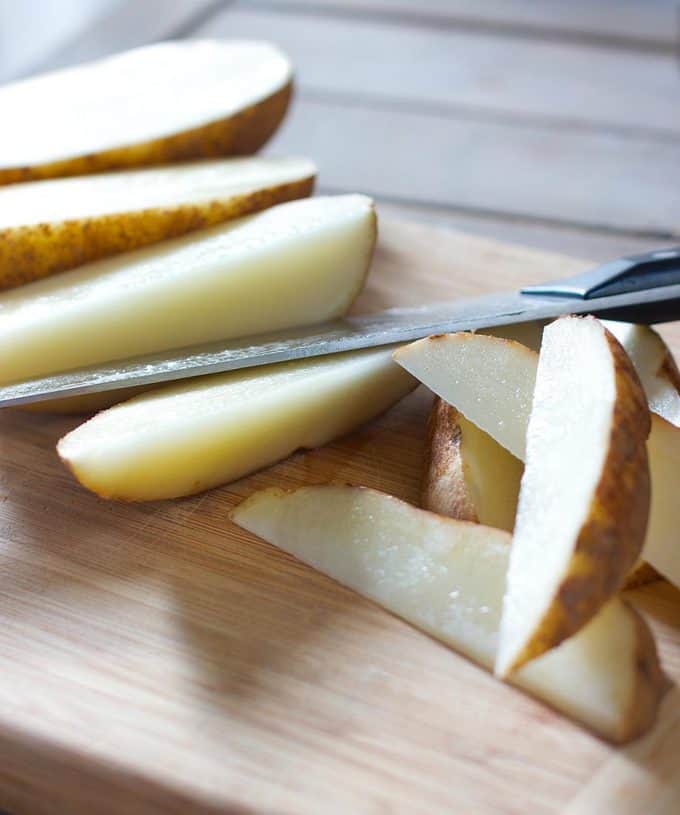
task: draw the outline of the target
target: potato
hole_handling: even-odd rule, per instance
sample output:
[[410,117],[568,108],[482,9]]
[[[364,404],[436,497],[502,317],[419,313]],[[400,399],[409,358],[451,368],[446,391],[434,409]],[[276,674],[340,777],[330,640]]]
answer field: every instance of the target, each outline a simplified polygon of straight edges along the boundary
[[290,202],[207,230],[90,264],[7,292],[0,296],[0,382],[5,383],[113,360],[325,321],[344,314],[362,287],[369,268],[376,235],[376,217],[371,200],[362,196],[347,195]]
[[292,92],[292,68],[287,58],[275,47],[262,41],[194,41],[160,43],[108,58],[0,87],[0,109],[2,113],[2,150],[0,156],[0,184],[91,173],[221,156],[251,154],[260,148],[277,129],[287,109]]
[[202,377],[153,390],[101,413],[68,434],[58,443],[58,453],[81,484],[103,497],[135,501],[165,499],[192,494],[233,480],[278,461],[298,450],[320,446],[378,415],[417,386],[415,380],[391,360],[391,349],[382,348],[327,356]]
[[[464,406],[469,421],[484,425],[492,438],[506,448],[521,449],[526,432],[539,355],[518,344],[477,334],[457,333],[418,341],[398,349],[394,358],[427,385],[460,408]],[[613,325],[632,353],[631,358],[655,410],[651,412],[651,432],[647,443],[652,489],[649,523],[642,558],[632,567],[623,588],[630,588],[658,579],[660,573],[680,588],[680,562],[675,532],[680,522],[680,513],[674,493],[674,467],[680,466],[680,429],[673,424],[672,418],[677,416],[679,397],[673,374],[675,364],[669,350],[655,332],[647,327],[622,323]],[[456,378],[446,374],[456,369]],[[479,370],[485,370],[485,377],[478,376]]]
[[513,531],[523,464],[488,435],[439,397],[435,397],[428,423],[421,502],[422,507],[444,516],[481,523],[488,526]]
[[544,330],[526,439],[526,462],[521,484],[501,623],[496,673],[503,678],[579,631],[622,586],[629,570],[636,563],[643,546],[649,510],[650,481],[646,445],[650,422],[646,398],[631,362],[619,342],[593,317],[562,317]]
[[312,192],[316,170],[313,164],[305,159],[283,158],[246,158],[201,161],[165,167],[10,185],[0,189],[0,290],[26,283],[106,257],[217,224],[287,201],[308,196]]
[[[231,519],[237,524],[388,609],[488,669],[494,666],[510,540],[508,532],[441,517],[371,489],[334,486],[302,487],[289,493],[270,488],[253,494],[231,512]],[[620,599],[614,598],[574,637],[515,673],[512,683],[608,739],[621,743],[637,737],[651,726],[666,685],[652,635],[643,619]]]

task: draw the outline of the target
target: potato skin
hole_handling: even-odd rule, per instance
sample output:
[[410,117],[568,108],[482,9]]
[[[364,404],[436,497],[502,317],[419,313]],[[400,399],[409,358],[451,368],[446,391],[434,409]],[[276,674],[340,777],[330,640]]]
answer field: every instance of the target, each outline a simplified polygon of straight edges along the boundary
[[76,220],[40,224],[0,230],[0,291],[15,287],[113,255],[139,248],[266,209],[274,205],[309,196],[313,192],[314,176],[305,179],[281,184],[257,191],[199,204],[185,204],[173,207],[161,207]]
[[196,159],[252,154],[262,147],[278,128],[286,113],[293,91],[293,83],[291,79],[287,84],[266,98],[228,117],[194,128],[148,141],[34,166],[14,167],[0,167],[0,185],[50,178],[89,174],[114,170],[147,167]]
[[660,703],[665,693],[672,684],[663,671],[659,660],[655,641],[652,632],[643,617],[627,603],[623,603],[633,618],[635,627],[635,678],[631,695],[628,714],[623,719],[620,731],[612,739],[618,743],[627,743],[642,735],[654,724]]
[[472,497],[466,488],[466,484],[461,447],[462,443],[462,433],[458,420],[459,412],[438,396],[435,395],[428,420],[421,497],[421,506],[425,509],[449,517],[478,523],[478,519]]
[[634,566],[629,573],[622,588],[626,590],[635,588],[655,582],[663,578],[660,574],[653,566],[641,559]]
[[592,618],[606,600],[621,589],[629,572],[638,559],[644,543],[650,504],[650,480],[646,441],[651,425],[646,397],[632,363],[620,344],[609,331],[603,328],[614,365],[616,395],[608,450],[600,479],[562,582],[533,635],[508,669],[509,673],[556,646],[579,630],[585,622]]

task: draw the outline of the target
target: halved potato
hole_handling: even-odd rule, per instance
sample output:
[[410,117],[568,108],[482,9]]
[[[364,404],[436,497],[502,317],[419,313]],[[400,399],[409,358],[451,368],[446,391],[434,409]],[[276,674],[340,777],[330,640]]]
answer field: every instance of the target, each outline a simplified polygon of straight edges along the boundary
[[294,158],[246,158],[203,161],[166,167],[34,182],[0,188],[0,290],[19,285],[99,259],[177,236],[261,210],[273,205],[309,195],[312,191],[316,169],[310,160]]
[[[363,488],[319,485],[286,492],[273,488],[255,493],[233,510],[230,516],[235,523],[376,602],[490,670],[494,665],[510,539],[509,533],[479,525],[448,519],[416,508],[383,493]],[[665,684],[653,639],[644,621],[621,600],[614,598],[574,637],[519,671],[511,682],[607,738],[620,743],[637,737],[652,725]]]
[[65,436],[58,444],[58,453],[81,484],[103,497],[135,501],[164,499],[192,494],[236,479],[282,459],[297,450],[318,447],[375,417],[416,387],[417,382],[392,361],[390,349],[373,349],[207,376],[151,391],[103,412]]
[[492,438],[439,397],[435,397],[428,423],[421,504],[424,508],[444,516],[481,523],[488,526],[513,531],[521,476],[523,464]]
[[501,624],[496,673],[503,678],[579,631],[620,588],[643,548],[649,508],[649,469],[645,444],[650,428],[649,410],[640,382],[625,351],[600,322],[591,317],[563,317],[550,324],[544,331],[526,439],[526,464],[521,484]]
[[349,195],[290,202],[204,231],[88,265],[6,292],[0,298],[0,382],[4,383],[116,359],[328,320],[344,314],[362,287],[368,271],[376,236],[376,218],[372,201],[364,196]]
[[288,106],[292,88],[292,67],[285,55],[271,44],[253,41],[202,41],[164,42],[111,57],[0,87],[0,109],[2,113],[2,149],[0,153],[0,184],[169,163],[191,159],[253,153],[263,145],[279,126]]

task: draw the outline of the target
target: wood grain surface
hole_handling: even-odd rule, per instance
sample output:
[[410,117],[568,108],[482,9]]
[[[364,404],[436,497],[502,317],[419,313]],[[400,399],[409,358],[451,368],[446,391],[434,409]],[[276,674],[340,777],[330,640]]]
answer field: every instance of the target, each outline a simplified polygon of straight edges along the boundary
[[[144,505],[108,504],[79,488],[57,462],[54,443],[76,420],[5,411],[0,418],[0,807],[15,813],[270,813],[560,813],[639,812],[630,801],[644,800],[645,811],[669,815],[680,806],[677,771],[679,698],[676,690],[667,697],[659,724],[648,738],[623,750],[613,748],[544,706],[506,686],[420,632],[230,524],[226,515],[237,500],[264,485],[291,486],[337,479],[379,487],[413,502],[418,498],[423,437],[430,398],[422,388],[377,421],[326,448],[299,454],[254,476],[191,499]],[[424,226],[385,221],[370,282],[357,307],[364,310],[480,292],[575,272],[583,262]],[[631,595],[654,627],[665,668],[676,683],[680,678],[680,592],[661,582]],[[676,324],[663,331],[680,352],[680,332]]]

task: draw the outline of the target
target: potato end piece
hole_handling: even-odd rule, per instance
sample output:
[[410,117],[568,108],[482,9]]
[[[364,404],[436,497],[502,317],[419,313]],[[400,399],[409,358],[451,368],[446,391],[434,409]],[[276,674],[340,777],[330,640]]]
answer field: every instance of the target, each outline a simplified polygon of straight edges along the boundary
[[635,632],[635,677],[630,701],[629,712],[625,717],[620,731],[614,736],[617,743],[625,743],[633,740],[644,734],[654,723],[661,700],[672,684],[663,671],[659,659],[655,641],[652,632],[644,619],[636,609],[624,602],[625,607],[634,620]]
[[613,360],[616,396],[607,453],[600,479],[565,573],[565,577],[528,641],[512,660],[498,670],[498,676],[504,679],[528,662],[540,656],[574,634],[593,617],[606,601],[622,588],[629,572],[638,559],[644,544],[650,505],[650,480],[646,441],[651,425],[647,401],[639,379],[628,356],[618,341],[608,330],[603,329]]
[[213,158],[232,155],[249,155],[261,148],[278,129],[287,111],[293,92],[293,83],[292,79],[269,96],[234,114],[214,122],[167,136],[140,143],[34,166],[0,168],[0,185],[60,177],[64,177],[139,167],[148,167],[202,158]]
[[289,182],[253,192],[198,204],[184,204],[172,207],[119,213],[105,216],[53,223],[45,223],[0,231],[0,291],[9,289],[104,258],[167,240],[264,210],[272,206],[307,197],[313,193],[315,175],[308,178]]
[[425,509],[450,517],[477,523],[478,519],[472,497],[467,488],[461,452],[462,434],[458,420],[460,413],[439,397],[435,396],[428,420],[425,458],[421,497],[421,506]]

